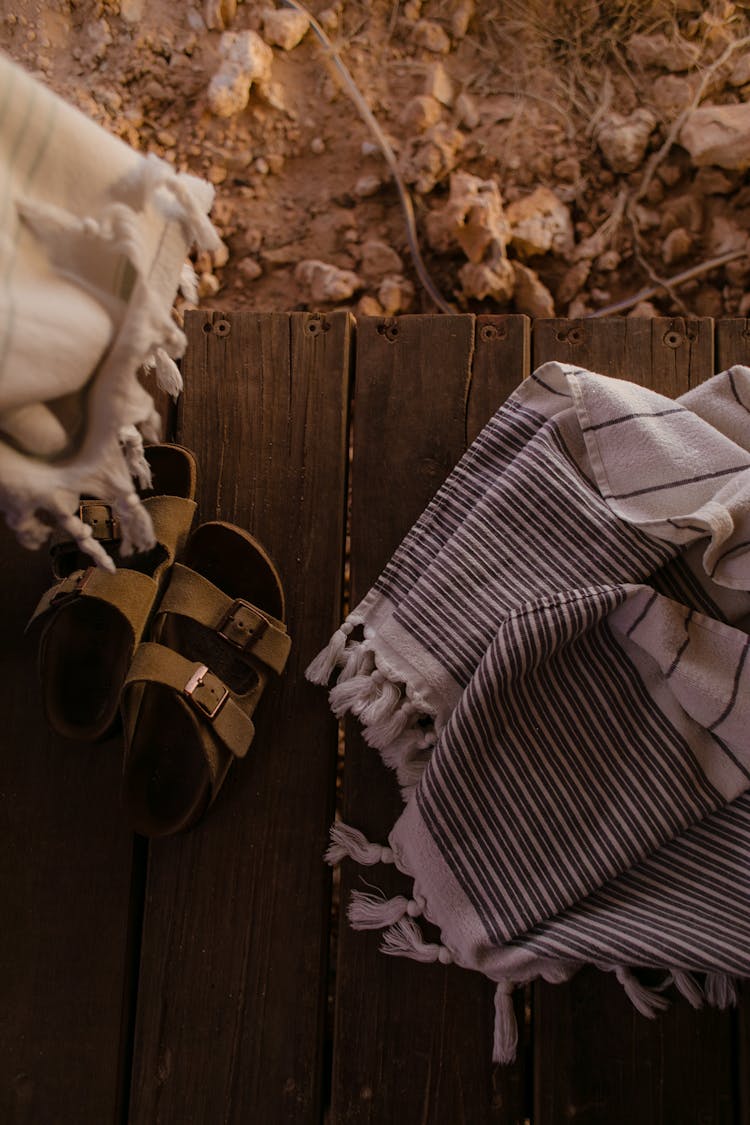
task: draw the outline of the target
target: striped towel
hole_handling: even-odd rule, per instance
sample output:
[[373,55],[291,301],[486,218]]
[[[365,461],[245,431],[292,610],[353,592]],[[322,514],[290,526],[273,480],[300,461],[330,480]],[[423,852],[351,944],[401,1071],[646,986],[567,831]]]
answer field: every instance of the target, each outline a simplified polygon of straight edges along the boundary
[[[348,913],[355,928],[384,928],[383,951],[480,970],[497,983],[494,1059],[508,1062],[516,1051],[511,990],[537,977],[559,982],[587,963],[615,972],[639,1011],[651,1016],[666,1003],[662,991],[645,987],[634,969],[656,969],[694,1004],[731,1002],[735,976],[750,973],[750,742],[750,369],[736,366],[674,401],[632,384],[549,362],[522,384],[477,438],[401,545],[374,586],[307,670],[310,680],[329,684],[333,712],[358,716],[366,739],[398,773],[406,805],[385,846],[371,843],[352,826],[334,824],[329,861],[349,856],[361,863],[393,862],[413,879],[413,897],[389,899],[355,891]],[[440,941],[428,941],[415,918],[422,915],[440,929]]]
[[145,487],[150,482],[141,439],[159,440],[159,418],[150,395],[137,377],[141,365],[155,369],[158,384],[176,396],[182,383],[172,358],[181,354],[187,341],[170,314],[179,282],[190,281],[184,270],[185,255],[193,241],[210,250],[220,243],[206,216],[214,194],[210,184],[176,172],[166,161],[137,153],[63,101],[0,53],[0,509],[24,546],[38,547],[56,525],[106,570],[115,565],[77,514],[82,493],[111,501],[122,530],[122,553],[153,546],[153,528],[133,486],[134,474]]

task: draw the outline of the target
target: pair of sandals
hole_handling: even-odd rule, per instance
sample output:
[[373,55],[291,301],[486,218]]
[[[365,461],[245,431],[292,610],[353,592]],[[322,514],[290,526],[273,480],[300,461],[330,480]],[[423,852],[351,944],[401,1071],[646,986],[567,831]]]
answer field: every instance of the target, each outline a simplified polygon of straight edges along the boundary
[[155,838],[191,828],[213,803],[234,759],[245,757],[255,735],[252,717],[269,679],[283,671],[291,648],[285,622],[285,598],[280,576],[263,547],[246,531],[222,521],[207,522],[190,533],[196,510],[196,462],[190,450],[165,443],[145,448],[153,487],[140,493],[153,523],[157,544],[152,550],[124,558],[119,556],[117,523],[109,506],[96,500],[83,500],[80,513],[117,565],[114,574],[90,566],[72,542],[64,540],[52,543],[52,564],[57,583],[43,596],[29,624],[40,628],[39,663],[44,711],[49,725],[65,738],[96,742],[113,731],[121,714],[125,740],[123,802],[134,831]]

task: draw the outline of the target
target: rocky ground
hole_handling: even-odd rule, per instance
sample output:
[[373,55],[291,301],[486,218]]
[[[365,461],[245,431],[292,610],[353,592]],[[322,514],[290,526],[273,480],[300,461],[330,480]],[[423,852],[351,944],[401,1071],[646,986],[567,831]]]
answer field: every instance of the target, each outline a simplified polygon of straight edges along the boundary
[[[750,188],[750,3],[622,0],[618,3],[527,0],[310,0],[309,8],[347,68],[395,155],[395,177],[327,50],[305,16],[265,0],[20,0],[0,20],[0,46],[110,131],[139,148],[210,179],[218,191],[213,215],[226,249],[196,261],[201,306],[263,310],[350,308],[361,314],[388,315],[435,310],[430,286],[457,310],[577,316],[611,310],[640,315],[748,316]],[[398,177],[413,200],[417,224],[411,233],[399,200]],[[417,246],[429,276],[425,286],[414,263]]]

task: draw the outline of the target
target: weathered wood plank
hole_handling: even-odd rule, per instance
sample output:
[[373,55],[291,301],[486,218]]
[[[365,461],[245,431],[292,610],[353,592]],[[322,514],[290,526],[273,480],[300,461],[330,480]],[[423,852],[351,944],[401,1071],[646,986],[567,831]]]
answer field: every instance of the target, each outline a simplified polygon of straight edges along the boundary
[[131,880],[133,876],[133,839],[119,810],[121,748],[118,738],[98,745],[81,745],[58,738],[47,730],[42,716],[36,670],[36,639],[22,633],[38,599],[52,581],[45,550],[34,554],[20,548],[3,524],[0,535],[3,581],[0,591],[0,683],[2,687],[2,784],[0,788],[0,883],[3,901],[0,949],[0,1120],[11,1125],[34,1125],[38,1122],[119,1122],[122,1109],[122,1053],[132,1011],[129,987]]
[[[674,1122],[721,1122],[732,1119],[732,1016],[711,1009],[695,1012],[679,999],[666,1014],[651,1022],[637,1014],[612,977],[588,969],[563,986],[537,985],[534,998],[535,1092],[534,1125],[557,1125],[561,1121],[574,1120],[590,1125],[670,1125]],[[605,374],[627,378],[673,397],[713,374],[713,326],[710,320],[685,321],[678,319],[645,320],[541,321],[534,324],[532,348],[534,366],[555,358]]]
[[[477,336],[473,318],[465,316],[402,317],[389,325],[369,318],[358,322],[354,412],[354,458],[352,488],[352,563],[353,605],[363,595],[482,424],[526,371],[528,327],[524,318],[482,318]],[[493,1073],[491,1062],[492,987],[477,974],[437,965],[421,965],[379,954],[377,933],[353,933],[343,924],[338,949],[332,1115],[333,1125],[391,1125],[396,1121],[436,1125],[524,1121],[524,1065]],[[402,808],[396,782],[350,722],[347,727],[343,818],[376,840],[385,838]],[[389,895],[408,891],[408,880],[387,866],[367,871],[367,879]],[[361,886],[360,873],[346,862],[342,871],[342,910],[353,887]]]
[[303,670],[340,614],[345,500],[346,438],[351,322],[347,316],[192,314],[186,323],[191,343],[184,366],[186,388],[177,437],[196,452],[200,469],[200,518],[225,518],[251,530],[266,544],[284,577],[293,650],[284,679],[270,688],[257,713],[255,747],[230,777],[209,816],[190,835],[151,844],[140,984],[131,1119],[139,1125],[269,1122],[308,1125],[322,1115],[323,1025],[326,1004],[330,877],[321,860],[333,811],[337,730],[323,693],[304,682]]

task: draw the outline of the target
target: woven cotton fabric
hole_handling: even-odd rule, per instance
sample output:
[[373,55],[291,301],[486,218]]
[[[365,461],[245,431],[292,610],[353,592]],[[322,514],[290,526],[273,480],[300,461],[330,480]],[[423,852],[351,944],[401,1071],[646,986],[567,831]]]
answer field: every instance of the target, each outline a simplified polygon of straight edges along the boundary
[[[503,1001],[517,984],[539,977],[560,981],[586,963],[616,972],[637,1007],[649,1016],[665,1004],[661,994],[644,989],[633,969],[658,968],[693,1002],[731,1000],[732,977],[750,972],[750,660],[750,369],[735,366],[675,401],[633,384],[551,362],[527,379],[486,426],[399,548],[378,581],[309,669],[310,679],[329,683],[333,711],[358,715],[366,739],[398,773],[407,803],[384,848],[370,844],[350,826],[334,825],[330,859],[391,860],[414,879],[413,898],[379,902],[376,896],[357,894],[349,910],[355,927],[385,927],[383,949],[422,960],[456,961],[499,982],[495,1058],[512,1058],[513,1042]],[[440,927],[440,943],[426,941],[414,917],[420,913]]]
[[121,554],[153,546],[153,528],[135,490],[133,476],[147,487],[148,468],[143,456],[143,439],[158,441],[160,421],[150,394],[137,375],[141,367],[155,370],[159,386],[176,396],[182,385],[174,359],[184,351],[186,338],[170,316],[179,283],[187,281],[184,258],[192,242],[211,250],[220,242],[207,217],[214,188],[193,176],[177,174],[168,162],[136,152],[85,117],[0,53],[0,508],[25,547],[38,547],[55,528],[76,540],[92,560],[111,570],[113,563],[78,516],[79,500],[84,493],[110,501],[122,529]]

